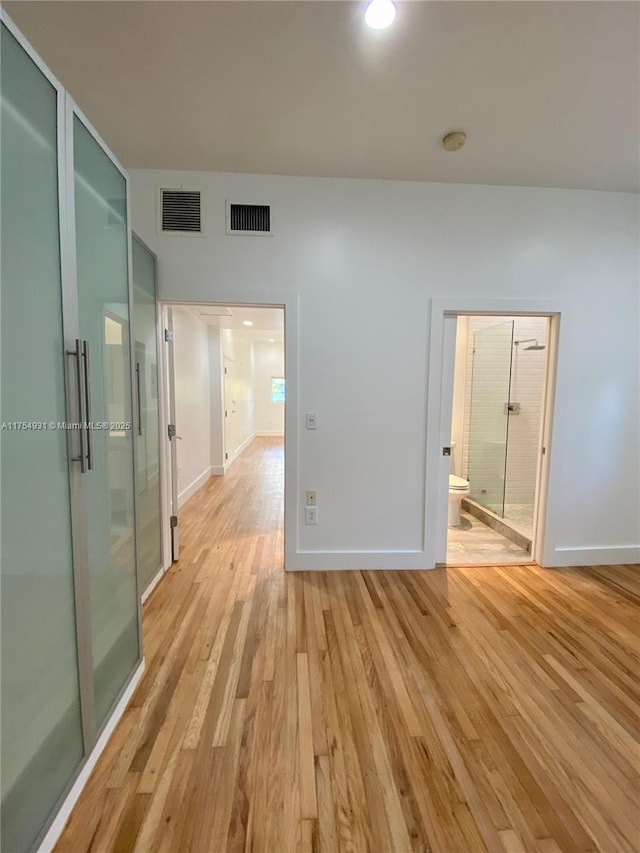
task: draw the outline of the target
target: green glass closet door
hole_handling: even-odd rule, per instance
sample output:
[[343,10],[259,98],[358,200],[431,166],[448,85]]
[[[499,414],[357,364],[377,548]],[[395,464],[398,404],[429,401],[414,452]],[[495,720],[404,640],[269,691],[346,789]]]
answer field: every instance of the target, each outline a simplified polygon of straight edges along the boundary
[[[76,638],[68,450],[66,430],[54,428],[68,419],[65,407],[65,346],[63,333],[58,200],[57,99],[61,97],[3,24],[1,36],[1,277],[2,283],[1,348],[1,521],[2,527],[1,684],[2,814],[0,848],[8,853],[30,851],[83,759],[83,746]],[[38,427],[15,430],[14,422]]]
[[138,410],[137,451],[137,491],[136,520],[138,532],[138,570],[140,591],[144,591],[161,568],[161,529],[158,386],[156,323],[156,258],[139,240],[134,237],[132,247],[132,263],[134,292],[134,329],[136,392]]
[[86,491],[89,588],[96,722],[100,729],[130,677],[140,656],[139,646],[134,514],[134,480],[130,344],[128,239],[125,177],[75,113],[73,131],[77,278],[80,337],[88,343],[89,356],[87,393],[90,405],[90,468],[84,478]]

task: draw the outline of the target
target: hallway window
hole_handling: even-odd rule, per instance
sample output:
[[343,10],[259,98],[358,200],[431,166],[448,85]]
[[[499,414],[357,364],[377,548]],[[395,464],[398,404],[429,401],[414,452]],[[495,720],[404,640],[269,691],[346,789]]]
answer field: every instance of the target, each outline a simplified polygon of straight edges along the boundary
[[285,403],[285,378],[272,377],[271,388],[271,403]]

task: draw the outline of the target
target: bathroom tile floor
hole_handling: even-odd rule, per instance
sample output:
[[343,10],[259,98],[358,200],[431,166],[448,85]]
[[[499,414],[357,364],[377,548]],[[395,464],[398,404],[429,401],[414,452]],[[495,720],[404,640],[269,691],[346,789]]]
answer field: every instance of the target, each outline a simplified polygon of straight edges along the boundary
[[448,528],[447,551],[447,565],[490,564],[501,564],[532,563],[531,555],[520,547],[467,512],[462,510],[460,516],[462,521],[460,528]]
[[519,530],[526,535],[531,536],[533,528],[533,508],[532,504],[508,504],[505,507],[504,518],[509,521]]

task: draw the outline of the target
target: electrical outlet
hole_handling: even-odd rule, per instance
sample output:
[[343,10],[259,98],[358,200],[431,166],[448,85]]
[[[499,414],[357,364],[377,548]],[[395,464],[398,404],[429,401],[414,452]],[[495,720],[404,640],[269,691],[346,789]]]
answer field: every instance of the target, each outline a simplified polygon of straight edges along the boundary
[[305,509],[305,525],[317,525],[317,507],[313,506],[306,506]]
[[313,506],[313,507],[317,506],[317,495],[316,491],[306,491],[306,507]]

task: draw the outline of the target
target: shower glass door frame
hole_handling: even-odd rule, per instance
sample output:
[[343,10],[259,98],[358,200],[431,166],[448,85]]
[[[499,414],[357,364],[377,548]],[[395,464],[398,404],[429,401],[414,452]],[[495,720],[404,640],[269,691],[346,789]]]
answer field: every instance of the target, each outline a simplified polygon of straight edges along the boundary
[[[530,540],[533,534],[537,471],[541,444],[542,408],[546,378],[546,355],[541,359],[525,354],[530,350],[548,350],[549,323],[547,317],[511,318],[489,317],[491,324],[473,331],[471,374],[466,377],[470,406],[465,443],[467,466],[462,474],[470,483],[469,501],[498,517],[515,533]],[[535,340],[535,347],[519,346]],[[522,330],[521,319],[525,320],[528,330]],[[534,332],[536,337],[523,337]],[[545,341],[541,347],[537,340]]]
[[[514,331],[514,320],[506,320],[473,333],[473,354],[470,385],[470,409],[468,446],[468,470],[467,477],[470,487],[469,498],[499,516],[504,516],[508,454]],[[480,373],[484,374],[482,382],[475,381]]]

